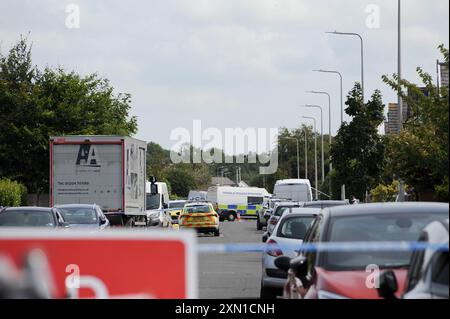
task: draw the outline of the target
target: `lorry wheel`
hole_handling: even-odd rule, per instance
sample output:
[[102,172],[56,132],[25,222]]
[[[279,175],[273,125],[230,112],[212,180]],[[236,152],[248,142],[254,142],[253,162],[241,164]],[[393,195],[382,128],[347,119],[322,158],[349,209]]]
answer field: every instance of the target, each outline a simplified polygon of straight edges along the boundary
[[259,217],[257,217],[257,223],[256,227],[258,231],[262,230],[262,228],[263,228],[261,223]]
[[133,218],[130,218],[126,221],[125,226],[126,227],[133,227],[135,226],[135,222]]
[[232,213],[229,213],[227,217],[228,221],[233,222],[234,222],[236,218],[236,214],[234,212],[230,212]]

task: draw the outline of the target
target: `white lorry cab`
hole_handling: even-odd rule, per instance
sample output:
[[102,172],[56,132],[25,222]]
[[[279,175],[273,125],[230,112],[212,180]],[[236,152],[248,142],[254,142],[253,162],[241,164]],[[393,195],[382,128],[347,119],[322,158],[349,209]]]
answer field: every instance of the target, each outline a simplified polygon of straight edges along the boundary
[[253,187],[242,187],[220,186],[213,186],[208,189],[207,196],[207,201],[212,203],[220,217],[221,220],[234,221],[238,216],[249,217],[257,217],[257,212],[261,208],[265,198],[269,197],[269,194],[266,189]]
[[164,209],[168,208],[169,202],[169,194],[167,184],[163,182],[154,182],[146,181],[146,210],[153,210]]
[[288,179],[284,180],[278,180],[274,187],[273,196],[274,198],[287,199],[298,202],[308,202],[312,201],[312,190],[310,182],[308,179]]

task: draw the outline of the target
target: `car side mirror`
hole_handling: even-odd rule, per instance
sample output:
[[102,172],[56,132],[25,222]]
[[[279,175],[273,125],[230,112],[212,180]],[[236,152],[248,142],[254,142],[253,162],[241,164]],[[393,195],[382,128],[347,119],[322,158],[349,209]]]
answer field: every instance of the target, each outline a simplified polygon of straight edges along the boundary
[[163,207],[164,209],[168,209],[168,204],[164,203],[163,202]]
[[100,225],[102,225],[106,224],[107,221],[106,217],[101,217],[100,220]]
[[290,268],[290,266],[291,258],[287,256],[278,256],[274,261],[275,266],[280,269],[287,272]]
[[308,261],[306,257],[304,256],[300,256],[291,260],[290,265],[290,267],[293,271],[296,277],[300,278],[302,281],[307,277],[308,267]]
[[396,299],[395,293],[396,293],[398,289],[398,285],[395,273],[391,270],[387,270],[382,272],[379,277],[379,283],[378,294],[381,298],[388,299]]
[[268,238],[269,237],[267,233],[265,233],[262,237],[262,242],[265,243],[267,242]]

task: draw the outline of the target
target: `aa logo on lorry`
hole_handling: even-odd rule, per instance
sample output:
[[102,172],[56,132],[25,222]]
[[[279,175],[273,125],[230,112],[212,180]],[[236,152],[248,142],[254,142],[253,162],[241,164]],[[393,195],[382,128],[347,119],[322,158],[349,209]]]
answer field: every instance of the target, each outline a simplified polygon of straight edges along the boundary
[[79,148],[76,164],[77,166],[90,167],[95,167],[100,168],[101,166],[99,163],[97,150],[96,149],[93,145],[89,144],[82,144]]

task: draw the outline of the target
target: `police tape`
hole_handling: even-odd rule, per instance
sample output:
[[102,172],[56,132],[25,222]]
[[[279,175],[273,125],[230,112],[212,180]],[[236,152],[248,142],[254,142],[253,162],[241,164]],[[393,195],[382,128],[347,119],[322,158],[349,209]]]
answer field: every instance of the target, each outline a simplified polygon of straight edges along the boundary
[[199,244],[197,249],[199,253],[262,253],[267,251],[280,249],[283,251],[321,252],[409,252],[430,250],[433,251],[449,251],[449,243],[402,242],[323,242],[321,243],[287,244],[273,243],[266,244],[264,243],[239,243],[217,244]]

